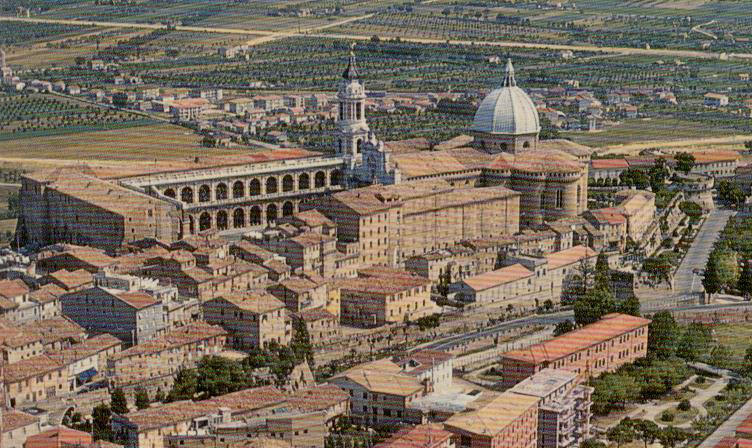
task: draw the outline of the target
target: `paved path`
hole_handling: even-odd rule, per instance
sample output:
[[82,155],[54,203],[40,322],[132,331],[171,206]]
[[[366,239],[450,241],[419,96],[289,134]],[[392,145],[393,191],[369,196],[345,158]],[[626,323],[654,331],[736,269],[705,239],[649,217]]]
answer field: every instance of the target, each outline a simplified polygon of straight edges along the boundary
[[700,448],[714,448],[722,438],[728,436],[733,436],[736,428],[748,415],[752,414],[752,399],[750,399],[738,410],[733,414],[724,422],[707,438],[697,447]]

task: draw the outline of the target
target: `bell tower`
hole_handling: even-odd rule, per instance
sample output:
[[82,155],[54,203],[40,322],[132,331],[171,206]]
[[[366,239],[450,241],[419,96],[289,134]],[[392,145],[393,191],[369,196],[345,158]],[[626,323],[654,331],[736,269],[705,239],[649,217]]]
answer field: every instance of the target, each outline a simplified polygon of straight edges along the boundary
[[344,71],[337,95],[338,104],[337,133],[335,143],[335,151],[337,155],[347,158],[350,165],[359,165],[362,161],[362,145],[368,140],[369,128],[365,118],[365,90],[360,81],[356,66],[353,43],[351,48],[348,66]]

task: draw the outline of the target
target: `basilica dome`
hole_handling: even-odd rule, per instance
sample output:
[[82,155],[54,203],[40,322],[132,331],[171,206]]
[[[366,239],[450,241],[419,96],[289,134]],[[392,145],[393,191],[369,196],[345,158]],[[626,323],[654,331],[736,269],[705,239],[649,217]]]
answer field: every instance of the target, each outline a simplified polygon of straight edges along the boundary
[[476,113],[471,130],[488,134],[520,135],[529,134],[537,134],[540,130],[539,115],[533,102],[530,98],[521,88],[517,87],[514,75],[514,69],[510,59],[507,63],[505,77],[501,87],[491,92],[481,103]]

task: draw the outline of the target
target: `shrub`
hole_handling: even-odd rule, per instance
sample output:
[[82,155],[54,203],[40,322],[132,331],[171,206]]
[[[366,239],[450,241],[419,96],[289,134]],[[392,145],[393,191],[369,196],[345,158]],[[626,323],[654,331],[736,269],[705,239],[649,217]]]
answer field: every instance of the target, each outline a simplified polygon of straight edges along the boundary
[[695,380],[695,383],[698,384],[704,384],[706,381],[706,377],[702,376],[697,376]]
[[714,399],[717,401],[724,401],[726,400],[726,396],[721,394],[719,394],[714,397]]
[[683,411],[689,411],[691,409],[691,405],[689,401],[690,400],[684,399],[682,400],[681,400],[677,407],[678,410]]
[[671,422],[673,421],[675,417],[673,413],[667,410],[664,410],[660,417],[660,420],[664,422]]

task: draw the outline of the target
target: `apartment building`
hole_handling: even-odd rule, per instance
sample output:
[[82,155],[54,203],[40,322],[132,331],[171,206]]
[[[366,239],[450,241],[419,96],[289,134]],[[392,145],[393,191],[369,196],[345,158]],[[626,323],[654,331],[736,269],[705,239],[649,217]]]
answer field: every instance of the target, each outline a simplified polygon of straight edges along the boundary
[[458,448],[476,448],[480,447],[501,448],[535,448],[537,443],[538,409],[539,398],[531,396],[524,396],[507,391],[499,395],[477,410],[457,414],[447,420],[444,424],[445,429],[455,435]]
[[308,278],[293,276],[269,287],[268,291],[277,298],[284,303],[288,310],[292,312],[298,312],[323,307],[327,305],[328,285],[324,282],[317,282]]
[[594,389],[582,384],[582,377],[574,372],[549,368],[544,369],[514,386],[508,391],[521,395],[539,398],[537,448],[561,448],[578,447],[582,442],[590,437],[590,425],[592,415],[590,409],[592,403],[591,396]]
[[655,199],[655,195],[650,192],[639,190],[623,190],[615,194],[615,198],[619,203],[617,208],[624,216],[627,222],[627,234],[633,241],[638,242],[645,238],[654,222],[656,214]]
[[38,333],[12,324],[4,320],[0,320],[0,352],[2,355],[2,360],[4,364],[11,364],[44,353],[43,337]]
[[439,308],[431,299],[431,281],[397,269],[385,268],[380,271],[359,270],[359,278],[337,280],[336,284],[340,291],[341,322],[362,326],[380,326],[386,323],[412,321],[438,312]]
[[290,344],[292,336],[292,329],[290,320],[284,303],[264,291],[250,291],[243,293],[230,293],[208,301],[202,305],[204,319],[208,322],[224,328],[228,333],[228,343],[238,349],[268,348],[269,344],[274,343],[285,346]]
[[47,354],[42,354],[30,358],[24,359],[15,363],[4,366],[4,379],[9,405],[14,408],[63,395],[71,392],[69,388],[69,376],[67,366]]
[[68,368],[67,376],[69,380],[67,391],[77,391],[84,385],[90,382],[93,377],[104,372],[109,358],[121,351],[122,341],[108,334],[102,334],[90,338],[82,342],[65,349],[48,353],[47,355]]
[[313,309],[308,309],[295,314],[293,318],[302,320],[306,326],[310,339],[312,345],[317,346],[324,345],[340,336],[341,332],[338,318],[324,308],[317,308]]
[[248,418],[255,418],[270,415],[283,408],[286,396],[274,387],[267,386],[258,388],[247,389],[198,402],[184,401],[169,403],[159,407],[145,409],[123,415],[112,415],[112,427],[116,441],[128,448],[163,448],[167,437],[177,435],[206,435],[213,425],[232,422]]
[[331,277],[335,275],[335,261],[337,256],[336,237],[313,231],[305,231],[297,235],[281,239],[271,240],[264,243],[265,247],[283,257],[288,265],[296,272],[304,274]]
[[512,386],[546,368],[562,369],[589,376],[597,376],[604,372],[611,372],[623,365],[632,362],[647,355],[647,344],[649,319],[616,313],[611,313],[596,322],[544,342],[523,349],[506,352],[501,357],[501,364],[505,385]]
[[168,391],[173,382],[175,374],[181,369],[194,367],[202,357],[219,354],[224,348],[227,332],[222,328],[201,322],[195,322],[185,326],[173,329],[159,337],[134,346],[110,357],[107,361],[106,376],[111,387],[119,387],[131,394],[136,387],[143,387],[152,393],[159,389],[163,392]]
[[12,409],[0,409],[0,415],[2,418],[2,425],[0,428],[0,445],[4,448],[24,448],[24,443],[27,438],[35,435],[41,432],[41,424],[39,418],[30,414]]

